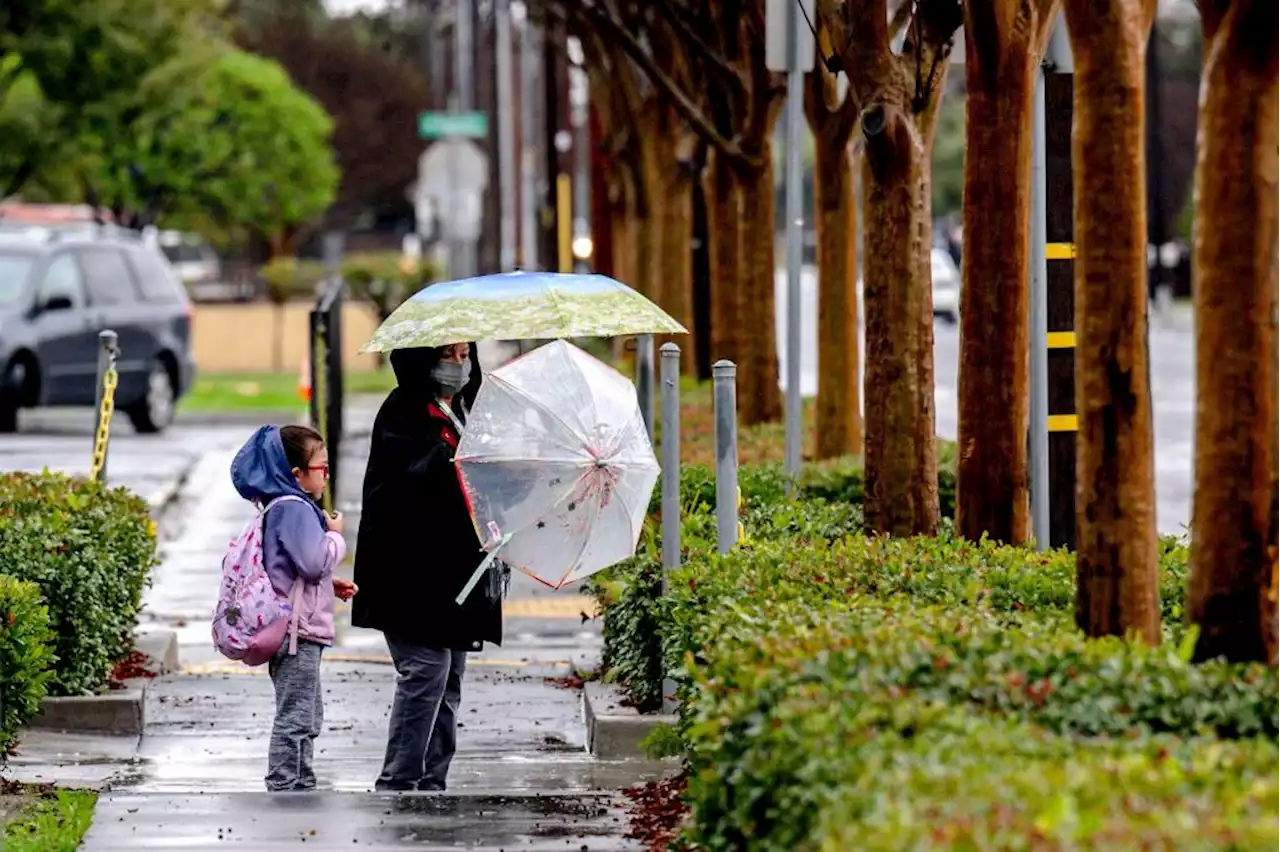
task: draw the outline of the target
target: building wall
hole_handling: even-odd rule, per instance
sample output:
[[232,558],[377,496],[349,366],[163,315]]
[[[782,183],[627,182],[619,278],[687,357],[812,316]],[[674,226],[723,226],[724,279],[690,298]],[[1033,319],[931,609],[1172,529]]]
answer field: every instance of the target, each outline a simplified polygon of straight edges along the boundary
[[[228,304],[199,304],[194,306],[192,352],[199,369],[203,373],[298,371],[306,359],[308,351],[309,316],[312,302],[290,302],[278,308],[268,303]],[[347,302],[343,309],[343,352],[346,369],[354,371],[376,369],[376,356],[358,353],[359,348],[371,337],[378,325],[377,316],[367,304]]]

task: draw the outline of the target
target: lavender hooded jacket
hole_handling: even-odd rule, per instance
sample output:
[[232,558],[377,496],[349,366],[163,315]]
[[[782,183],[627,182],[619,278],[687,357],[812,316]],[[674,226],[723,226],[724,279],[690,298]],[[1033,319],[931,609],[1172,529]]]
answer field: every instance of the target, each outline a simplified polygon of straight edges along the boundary
[[334,601],[332,578],[334,568],[345,556],[347,548],[342,535],[328,530],[322,509],[298,485],[287,460],[278,427],[265,426],[256,431],[236,455],[231,467],[232,483],[242,497],[262,506],[285,494],[300,497],[303,501],[291,500],[274,505],[266,514],[263,539],[264,561],[268,575],[277,593],[283,597],[289,596],[297,577],[304,581],[299,616],[299,638],[330,646],[334,638]]

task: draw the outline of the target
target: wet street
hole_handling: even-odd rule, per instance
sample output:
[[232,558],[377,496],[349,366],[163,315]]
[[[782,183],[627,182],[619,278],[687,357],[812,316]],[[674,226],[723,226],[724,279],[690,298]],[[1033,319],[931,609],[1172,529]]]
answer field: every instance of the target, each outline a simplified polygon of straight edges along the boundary
[[[1168,316],[1159,316],[1153,311],[1150,321],[1151,378],[1155,425],[1157,524],[1161,533],[1182,533],[1191,516],[1193,437],[1195,402],[1194,376],[1195,372],[1192,316],[1187,306],[1175,305]],[[938,435],[954,439],[957,433],[957,387],[959,360],[959,327],[935,319],[935,394]],[[818,382],[817,347],[817,283],[813,268],[807,267],[801,276],[801,392],[806,396],[816,395]],[[775,293],[776,325],[781,373],[785,387],[785,275],[779,274]]]
[[[451,770],[449,793],[390,795],[371,792],[382,759],[395,676],[381,634],[350,627],[348,606],[339,604],[336,644],[324,657],[325,730],[317,743],[317,793],[267,796],[262,782],[273,707],[272,687],[264,668],[250,669],[219,657],[209,642],[209,615],[216,593],[223,549],[253,512],[231,487],[228,471],[232,457],[254,424],[181,422],[158,439],[129,435],[127,426],[112,438],[111,481],[158,496],[162,562],[146,595],[141,630],[174,630],[180,643],[181,672],[148,682],[145,732],[141,738],[29,732],[10,767],[23,780],[94,786],[104,790],[84,850],[275,848],[352,849],[619,850],[637,848],[625,835],[628,825],[621,788],[672,772],[672,764],[638,760],[598,761],[586,751],[580,692],[565,676],[597,664],[600,626],[583,618],[591,603],[570,589],[554,593],[519,574],[514,578],[505,608],[506,642],[469,658],[460,714],[459,749]],[[24,423],[25,433],[0,439],[0,459],[6,467],[79,469],[74,460],[88,457],[88,423],[57,411]],[[352,544],[359,519],[359,495],[374,407],[368,400],[348,409],[338,498]]]

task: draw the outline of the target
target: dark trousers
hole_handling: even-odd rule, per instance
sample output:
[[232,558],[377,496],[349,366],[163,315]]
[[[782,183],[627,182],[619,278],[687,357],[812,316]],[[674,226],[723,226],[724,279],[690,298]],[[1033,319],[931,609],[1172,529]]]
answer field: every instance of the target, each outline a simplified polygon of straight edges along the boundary
[[456,749],[456,726],[467,652],[436,648],[428,648],[387,634],[386,639],[398,676],[391,714],[383,769],[375,785],[377,790],[445,790],[447,773]]
[[276,708],[268,754],[268,771],[265,780],[268,791],[294,791],[315,789],[316,781],[313,765],[315,739],[319,736],[323,723],[323,701],[320,682],[320,664],[324,646],[305,640],[298,640],[295,656],[288,653],[289,640],[287,636],[282,647],[269,662],[268,669],[275,690]]

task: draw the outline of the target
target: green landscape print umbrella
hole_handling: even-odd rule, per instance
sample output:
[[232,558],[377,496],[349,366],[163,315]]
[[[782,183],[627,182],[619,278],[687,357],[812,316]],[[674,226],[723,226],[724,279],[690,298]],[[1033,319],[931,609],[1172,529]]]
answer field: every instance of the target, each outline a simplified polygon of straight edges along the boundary
[[626,285],[604,275],[515,271],[433,284],[416,293],[385,320],[361,352],[388,352],[395,349],[436,346],[459,342],[485,340],[546,339],[623,336],[636,334],[687,333],[685,328],[648,299]]

